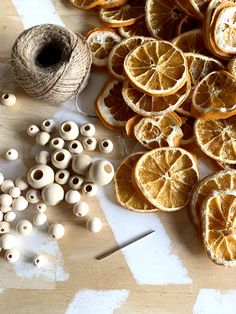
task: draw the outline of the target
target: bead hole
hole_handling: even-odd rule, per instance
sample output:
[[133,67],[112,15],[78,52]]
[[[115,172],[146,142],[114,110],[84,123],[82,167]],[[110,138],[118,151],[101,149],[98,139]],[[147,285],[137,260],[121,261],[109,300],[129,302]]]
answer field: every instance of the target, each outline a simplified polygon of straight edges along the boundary
[[6,230],[2,228],[1,231],[2,232],[4,232]]
[[58,145],[59,144],[59,140],[54,140],[53,143],[54,145]]
[[3,99],[8,99],[9,98],[9,94],[4,94],[3,97]]
[[44,124],[46,127],[50,126],[50,121],[45,121]]
[[79,179],[77,178],[73,178],[72,183],[75,185],[79,183]]
[[23,226],[23,229],[26,230],[27,228],[27,226]]
[[112,172],[112,167],[108,164],[104,166],[104,168],[105,172],[110,173]]
[[58,153],[55,158],[56,158],[57,161],[63,161],[65,157],[63,153]]
[[36,170],[33,174],[33,178],[34,180],[38,180],[42,179],[43,175],[43,172],[40,170]]
[[107,146],[108,148],[108,144],[109,145],[107,141],[106,141],[102,143],[102,146],[106,148]]
[[39,259],[35,259],[37,260],[34,262],[39,263]]
[[75,143],[73,143],[71,147],[74,149],[75,149],[79,146]]
[[11,152],[8,152],[8,155],[11,155]]
[[7,256],[10,258],[12,258],[12,255],[10,254]]
[[90,139],[89,139],[86,141],[88,145],[91,145],[93,141]]
[[63,126],[63,131],[67,132],[71,131],[71,125],[67,123]]
[[92,186],[91,185],[87,185],[85,189],[86,189],[86,192],[91,192],[92,190]]
[[84,128],[85,131],[89,131],[90,130],[90,126],[88,125],[87,124]]
[[65,174],[64,173],[60,173],[59,175],[59,179],[63,179],[65,176]]

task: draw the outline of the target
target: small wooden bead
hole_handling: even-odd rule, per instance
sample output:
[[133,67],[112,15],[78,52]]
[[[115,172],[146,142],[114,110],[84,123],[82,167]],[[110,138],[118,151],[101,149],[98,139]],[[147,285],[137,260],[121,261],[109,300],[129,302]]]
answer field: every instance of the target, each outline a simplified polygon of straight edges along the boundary
[[107,154],[111,152],[112,152],[114,145],[113,147],[113,142],[109,139],[105,139],[101,141],[99,141],[99,149],[101,153]]
[[25,219],[23,220],[21,220],[17,223],[16,228],[17,232],[24,236],[28,236],[32,231],[33,227],[30,221],[29,221]]
[[77,155],[82,153],[83,151],[83,147],[81,143],[77,140],[73,140],[75,141],[71,141],[68,145],[68,149],[71,153],[72,154]]
[[28,185],[27,178],[25,177],[18,177],[15,181],[16,188],[17,186],[21,191],[25,191],[28,187]]
[[5,260],[10,263],[16,263],[20,258],[20,251],[16,248],[12,248],[8,250],[7,250],[5,254]]
[[89,210],[89,207],[87,203],[85,202],[80,202],[76,203],[73,207],[73,211],[74,215],[78,216],[79,217],[84,217],[88,214]]
[[13,208],[10,206],[1,206],[0,208],[2,213],[4,213],[4,214],[9,212],[12,211]]
[[55,179],[56,183],[61,184],[59,185],[64,185],[68,183],[69,181],[70,176],[70,172],[67,170],[58,170],[55,175]]
[[8,207],[12,205],[13,200],[12,197],[8,194],[1,194],[0,197],[0,205],[3,206],[8,206]]
[[89,170],[89,179],[95,184],[103,186],[109,184],[112,180],[114,176],[114,168],[112,164],[108,161],[104,160],[97,160],[93,162]]
[[4,181],[4,176],[1,172],[0,175],[0,187]]
[[10,107],[15,105],[16,103],[16,98],[14,94],[4,93],[1,97],[1,103],[5,106]]
[[81,125],[80,130],[81,135],[87,137],[91,137],[95,135],[96,130],[94,125],[90,123],[86,123],[86,124]]
[[14,187],[14,182],[11,180],[6,180],[2,183],[1,188],[1,190],[2,192],[7,194],[9,192],[10,188]]
[[59,133],[61,137],[62,138],[66,141],[71,141],[76,139],[79,135],[79,130],[78,126],[75,122],[71,121],[67,121],[63,123],[62,123],[59,129]]
[[9,212],[4,215],[4,221],[11,223],[12,222],[16,219],[16,213],[12,211]]
[[82,190],[82,191],[85,196],[92,197],[97,195],[97,186],[95,184],[91,183],[87,183],[83,185]]
[[5,153],[5,157],[8,161],[12,161],[17,160],[19,155],[17,150],[12,148],[12,149],[7,150]]
[[34,215],[33,220],[34,225],[39,226],[40,226],[46,223],[47,222],[47,218],[46,214],[42,213],[36,213],[38,214]]
[[36,125],[30,125],[27,130],[27,134],[31,137],[35,137],[40,131],[39,127]]
[[19,196],[19,197],[13,200],[13,202],[12,206],[13,210],[20,211],[24,211],[28,206],[28,202],[25,197],[21,196]]
[[56,137],[56,138],[51,139],[50,144],[50,148],[55,149],[63,149],[65,145],[65,141],[61,138],[60,137]]
[[52,119],[48,119],[44,120],[41,124],[41,129],[46,132],[51,133],[53,133],[56,129],[56,122]]
[[2,235],[0,241],[1,239],[1,245],[2,249],[7,250],[11,249],[15,246],[17,242],[16,238],[13,234],[9,233],[6,233]]
[[13,187],[9,190],[9,194],[12,198],[16,198],[20,196],[21,194],[21,190],[17,187]]
[[53,238],[58,239],[62,238],[64,236],[65,230],[64,226],[63,225],[58,223],[55,223],[51,225],[50,226],[48,230],[49,235]]
[[60,150],[55,150],[51,156],[51,161],[54,166],[55,167],[59,169],[65,169],[69,167],[71,162],[72,157],[71,153],[67,150],[63,149],[58,149]]
[[101,222],[100,218],[96,217],[94,217],[90,218],[87,222],[87,227],[90,232],[94,233],[98,233],[102,228],[102,220]]
[[44,266],[46,262],[46,258],[42,255],[37,255],[33,258],[33,262],[34,266],[38,267],[42,267]]
[[80,193],[76,190],[71,190],[67,191],[67,192],[65,196],[65,199],[68,204],[74,204],[80,201]]
[[10,230],[10,226],[9,222],[3,221],[1,221],[0,224],[0,233],[1,235],[9,232]]
[[84,181],[84,179],[80,176],[75,175],[71,177],[69,181],[69,185],[71,189],[75,190],[79,190],[81,187]]
[[38,203],[41,199],[40,192],[34,189],[30,189],[26,194],[26,198],[29,203],[34,204]]
[[83,146],[86,151],[93,151],[95,150],[97,145],[97,141],[96,138],[92,137],[87,137],[83,139]]
[[2,211],[0,211],[0,222],[4,221],[3,220],[3,215],[4,215]]
[[35,209],[40,213],[44,213],[47,209],[47,207],[45,203],[39,202],[41,203],[36,204]]
[[39,164],[37,165],[36,165],[29,170],[27,174],[27,178],[29,185],[35,189],[41,189],[49,184],[54,182],[54,172],[52,168],[47,165]]
[[41,146],[45,146],[50,140],[50,134],[44,131],[39,132],[36,136],[36,143]]
[[83,176],[87,175],[90,165],[91,167],[92,162],[92,158],[89,156],[85,154],[81,154],[79,155],[73,156],[72,161],[72,168],[75,173]]
[[43,150],[39,152],[38,152],[35,157],[35,160],[38,164],[42,164],[46,165],[50,163],[51,157],[49,152],[44,150]]
[[41,195],[43,200],[45,204],[50,206],[54,206],[63,201],[64,197],[64,191],[62,187],[58,184],[56,183],[52,183],[43,188]]

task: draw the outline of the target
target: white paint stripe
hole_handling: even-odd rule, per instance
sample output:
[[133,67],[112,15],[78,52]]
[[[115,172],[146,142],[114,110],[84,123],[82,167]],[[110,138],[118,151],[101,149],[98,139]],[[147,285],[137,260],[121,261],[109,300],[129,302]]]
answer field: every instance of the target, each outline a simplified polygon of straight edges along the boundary
[[79,313],[88,314],[96,313],[97,314],[111,314],[123,304],[127,300],[129,292],[128,290],[109,290],[101,291],[89,290],[85,290],[77,293],[68,307],[65,314],[75,314]]
[[201,289],[197,297],[196,302],[193,309],[193,313],[196,314],[235,314],[236,312],[236,290],[229,290],[224,292],[219,290],[211,289]]
[[57,13],[56,14],[55,8],[51,0],[12,0],[13,5],[15,6],[16,10],[21,18],[25,29],[29,28],[33,26],[45,23],[50,23],[59,25],[64,26],[64,25],[61,19]]

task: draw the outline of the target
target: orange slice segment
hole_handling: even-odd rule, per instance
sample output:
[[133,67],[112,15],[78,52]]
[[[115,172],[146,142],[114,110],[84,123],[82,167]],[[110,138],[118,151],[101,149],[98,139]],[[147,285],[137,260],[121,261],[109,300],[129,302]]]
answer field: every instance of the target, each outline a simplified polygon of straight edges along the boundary
[[227,118],[236,114],[236,78],[227,72],[225,71],[214,71],[206,76],[203,80],[199,82],[194,91],[192,99],[192,112],[193,116],[202,118],[206,120],[214,119],[215,120]]
[[210,0],[186,0],[189,2],[192,12],[194,12],[194,15],[201,20],[203,19],[203,13],[208,4],[209,4]]
[[106,9],[111,8],[118,7],[126,3],[129,0],[105,0],[100,4],[100,8],[102,8]]
[[134,172],[134,177],[138,187],[146,198],[156,207],[164,211],[173,211],[178,210],[184,207],[188,204],[193,187],[198,180],[198,172],[196,162],[193,156],[185,150],[181,148],[161,148],[150,151],[142,156],[137,163]]
[[215,264],[231,267],[236,266],[236,240],[235,242],[236,234],[236,191],[230,190],[223,191],[221,190],[212,193],[205,201],[202,207],[201,212],[202,234],[203,243],[209,257]]
[[96,100],[96,111],[101,121],[107,127],[114,129],[120,129],[126,126],[126,122],[135,114],[127,105],[123,99],[121,91],[122,91],[122,82],[113,79],[109,79],[105,84],[101,91]]
[[123,207],[133,211],[145,213],[159,211],[151,204],[150,204],[140,192],[140,191],[136,189],[132,181],[132,171],[140,157],[144,154],[142,153],[136,153],[129,156],[124,160],[120,164],[117,169],[114,177],[116,196],[118,203]]
[[136,115],[132,117],[127,121],[125,128],[126,132],[127,135],[131,137],[135,137],[134,134],[134,127],[142,118],[142,116],[138,115]]
[[128,26],[120,27],[118,30],[121,36],[126,37],[124,38],[129,38],[133,36],[150,36],[150,33],[146,25],[145,19],[139,19],[133,24]]
[[232,58],[228,65],[228,70],[230,74],[232,74],[235,78],[236,76],[236,57],[234,58]]
[[104,0],[70,0],[71,3],[78,8],[81,9],[87,10],[95,7],[101,4]]
[[232,164],[236,164],[236,116],[232,116],[231,118],[211,121],[207,121],[202,119],[198,119],[195,124],[195,136],[198,144],[203,152],[210,157],[218,161],[225,163]]
[[182,51],[170,43],[165,41],[153,41],[141,45],[129,53],[125,59],[124,66],[125,73],[132,84],[140,90],[147,94],[154,96],[167,96],[174,93],[184,85],[188,78],[187,61]]

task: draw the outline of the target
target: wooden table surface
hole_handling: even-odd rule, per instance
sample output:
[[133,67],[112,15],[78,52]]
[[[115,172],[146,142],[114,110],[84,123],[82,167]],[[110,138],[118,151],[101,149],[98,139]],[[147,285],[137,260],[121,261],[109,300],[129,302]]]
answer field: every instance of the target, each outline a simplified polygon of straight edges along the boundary
[[[7,264],[1,256],[0,261],[0,313],[28,313],[79,313],[84,314],[131,313],[236,313],[236,293],[235,286],[236,270],[219,267],[210,262],[202,247],[195,227],[191,224],[186,209],[172,214],[164,213],[143,215],[129,212],[119,207],[115,202],[113,184],[99,192],[99,196],[89,201],[91,217],[95,215],[103,220],[103,230],[97,235],[89,233],[85,227],[85,221],[74,218],[71,207],[64,204],[48,209],[49,222],[62,222],[65,226],[67,235],[57,243],[49,239],[45,230],[36,231],[26,240],[20,239],[24,261],[15,266]],[[0,106],[0,151],[1,157],[6,149],[13,147],[19,149],[20,159],[15,162],[7,162],[0,158],[0,170],[7,178],[14,179],[19,175],[23,175],[33,163],[33,157],[38,149],[33,140],[28,138],[25,131],[29,124],[37,124],[46,118],[53,118],[60,122],[70,118],[80,123],[90,120],[76,112],[74,99],[60,106],[51,106],[28,97],[15,83],[9,64],[10,58],[10,50],[18,34],[26,28],[36,24],[49,22],[63,24],[74,31],[84,33],[99,24],[97,13],[93,11],[83,12],[75,8],[66,0],[0,0],[0,92],[11,91],[17,95],[17,105],[11,109]],[[93,102],[107,75],[95,72],[91,77],[86,90],[79,98],[79,105],[87,112],[93,113]],[[98,261],[94,258],[102,252],[153,228],[157,230],[155,234],[137,244],[102,261]],[[104,128],[97,119],[89,119],[96,124],[98,130],[96,136],[100,138],[114,138],[115,150],[110,157],[115,164],[124,157],[123,141],[119,133],[113,133]],[[31,263],[32,255],[45,251],[50,255],[51,260],[49,269],[42,270],[34,269]],[[215,170],[214,166],[204,157],[200,156],[202,176]],[[32,217],[33,209],[18,217]],[[135,143],[127,142],[129,153],[133,150]],[[103,157],[97,152],[96,157]]]

